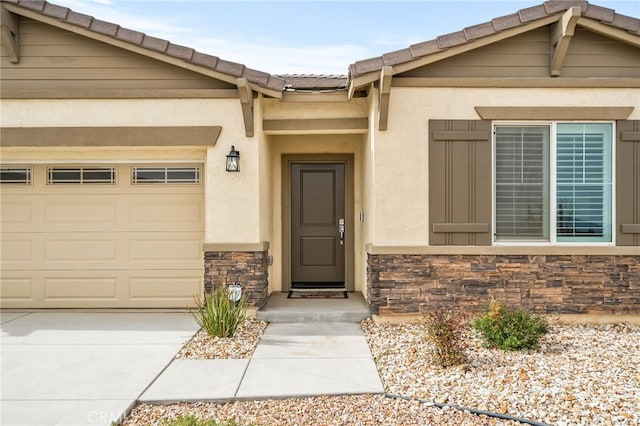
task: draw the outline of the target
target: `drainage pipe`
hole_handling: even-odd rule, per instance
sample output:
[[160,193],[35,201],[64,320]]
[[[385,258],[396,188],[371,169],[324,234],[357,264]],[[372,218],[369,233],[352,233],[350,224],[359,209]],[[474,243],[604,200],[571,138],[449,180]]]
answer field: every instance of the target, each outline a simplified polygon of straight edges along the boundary
[[457,410],[469,412],[476,415],[483,415],[504,420],[509,420],[531,425],[534,426],[551,426],[548,424],[527,419],[519,418],[503,414],[469,408],[448,404],[442,404],[417,398],[413,398],[385,393],[384,396],[391,399],[399,399],[407,401],[416,401],[422,404],[426,404],[435,406],[439,408],[452,408]]

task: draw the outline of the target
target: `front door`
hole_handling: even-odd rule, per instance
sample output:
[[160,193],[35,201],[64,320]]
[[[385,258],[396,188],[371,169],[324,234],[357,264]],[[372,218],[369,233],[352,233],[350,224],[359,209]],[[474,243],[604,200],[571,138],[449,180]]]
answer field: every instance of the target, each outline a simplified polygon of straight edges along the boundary
[[341,287],[345,285],[345,171],[345,163],[291,163],[291,288],[318,287]]

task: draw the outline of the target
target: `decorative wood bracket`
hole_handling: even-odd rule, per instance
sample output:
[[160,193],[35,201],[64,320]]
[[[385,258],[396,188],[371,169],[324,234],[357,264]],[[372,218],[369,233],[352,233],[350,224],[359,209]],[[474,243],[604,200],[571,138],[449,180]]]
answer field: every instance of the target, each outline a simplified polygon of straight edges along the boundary
[[389,104],[391,87],[391,83],[393,75],[391,66],[384,66],[381,71],[380,76],[379,99],[378,107],[379,111],[379,121],[378,119],[379,130],[386,130],[387,126],[389,110]]
[[552,55],[550,68],[551,76],[560,76],[564,62],[577,22],[581,15],[581,8],[578,6],[573,6],[567,10],[553,26],[551,35]]
[[254,117],[253,96],[253,92],[246,78],[237,78],[237,86],[241,105],[245,131],[245,135],[248,137],[254,137]]
[[9,12],[6,8],[2,7],[1,10],[1,37],[2,43],[5,47],[10,61],[13,63],[18,63],[20,59],[19,39],[19,18],[14,14]]

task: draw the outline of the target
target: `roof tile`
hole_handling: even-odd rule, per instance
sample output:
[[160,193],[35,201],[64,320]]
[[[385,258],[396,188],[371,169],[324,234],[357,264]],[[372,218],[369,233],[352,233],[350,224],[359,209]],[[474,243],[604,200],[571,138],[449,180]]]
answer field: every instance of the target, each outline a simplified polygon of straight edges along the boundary
[[194,54],[195,50],[191,48],[184,46],[170,43],[166,51],[168,55],[179,58],[185,60],[190,61]]
[[196,51],[191,58],[191,62],[197,65],[214,69],[219,59],[218,57],[201,53]]
[[488,22],[468,27],[464,29],[465,35],[468,40],[472,40],[478,38],[479,38],[493,34],[495,31],[493,26],[491,22]]
[[465,35],[464,31],[459,31],[447,34],[437,37],[437,42],[440,48],[443,49],[466,43],[468,41]]
[[640,31],[640,19],[638,19],[624,15],[619,14],[615,13],[611,24],[619,28],[626,30],[630,32],[636,32],[636,33]]
[[248,80],[257,83],[261,85],[267,85],[270,75],[267,73],[252,69],[246,68],[243,75]]
[[70,11],[70,9],[65,7],[60,6],[48,3],[46,3],[44,8],[43,13],[51,17],[62,20],[66,19],[66,18]]
[[160,52],[166,52],[169,42],[166,40],[147,35],[145,34],[142,42],[142,46],[146,48]]
[[268,80],[264,87],[265,87],[272,90],[281,91],[284,89],[285,82],[284,79],[274,76],[270,75]]
[[41,12],[43,11],[46,4],[44,1],[40,0],[22,0],[18,2],[19,6],[27,8],[33,10]]
[[94,19],[91,26],[91,30],[95,31],[99,33],[111,36],[115,36],[118,32],[119,25],[104,21],[96,19]]
[[245,67],[243,64],[241,64],[221,59],[219,59],[215,67],[216,71],[231,75],[237,77],[242,77]]
[[536,20],[548,16],[544,5],[537,5],[529,8],[521,9],[518,13],[520,17],[520,22],[524,23]]
[[584,12],[584,16],[604,22],[612,22],[614,18],[615,12],[613,9],[611,9],[591,4],[589,4],[585,13]]
[[586,1],[576,0],[567,0],[563,1],[548,1],[543,4],[548,14],[552,14],[564,11],[574,6],[580,6],[583,12],[583,14],[586,9],[588,4]]
[[403,63],[411,60],[413,57],[409,48],[399,50],[395,51],[386,53],[382,56],[383,61],[385,65],[394,65],[399,63]]
[[355,75],[365,74],[366,73],[380,70],[384,65],[382,57],[373,58],[359,61],[354,64],[356,71]]
[[493,19],[492,21],[495,31],[501,31],[519,26],[523,23],[520,20],[520,15],[517,13],[504,16]]
[[413,57],[419,57],[438,52],[441,50],[436,39],[424,42],[415,44],[410,46],[409,48],[411,51]]
[[120,27],[117,32],[116,37],[121,40],[131,43],[139,45],[141,44],[144,37],[144,33],[132,30],[126,28]]
[[93,17],[88,15],[79,13],[72,11],[70,11],[65,21],[72,24],[86,28],[90,28]]

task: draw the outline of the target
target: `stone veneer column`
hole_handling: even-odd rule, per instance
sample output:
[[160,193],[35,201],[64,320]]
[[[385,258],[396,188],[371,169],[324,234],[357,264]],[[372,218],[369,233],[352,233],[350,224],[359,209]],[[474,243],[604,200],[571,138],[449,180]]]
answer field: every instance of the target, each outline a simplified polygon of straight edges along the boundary
[[241,283],[249,305],[260,308],[266,303],[268,296],[268,268],[269,264],[268,249],[254,251],[236,250],[210,250],[205,244],[204,265],[205,275],[204,279],[205,293],[211,292],[213,288],[221,283],[226,284],[237,282]]
[[416,314],[443,308],[477,311],[485,309],[492,298],[508,304],[547,313],[640,314],[640,256],[628,255],[492,255],[368,254],[367,282],[368,300],[373,314]]

